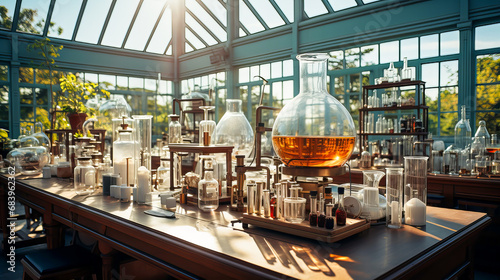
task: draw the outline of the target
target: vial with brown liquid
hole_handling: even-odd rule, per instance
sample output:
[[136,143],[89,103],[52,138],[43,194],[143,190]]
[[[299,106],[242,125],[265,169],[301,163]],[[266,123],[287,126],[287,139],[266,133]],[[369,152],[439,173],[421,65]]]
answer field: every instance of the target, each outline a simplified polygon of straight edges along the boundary
[[336,211],[335,216],[337,224],[337,226],[345,226],[346,224],[347,213],[346,212],[344,206],[344,189],[343,187],[339,187],[338,189],[338,193],[339,205]]
[[318,222],[318,216],[316,208],[317,206],[317,191],[310,191],[310,209],[309,220],[310,226],[317,226]]

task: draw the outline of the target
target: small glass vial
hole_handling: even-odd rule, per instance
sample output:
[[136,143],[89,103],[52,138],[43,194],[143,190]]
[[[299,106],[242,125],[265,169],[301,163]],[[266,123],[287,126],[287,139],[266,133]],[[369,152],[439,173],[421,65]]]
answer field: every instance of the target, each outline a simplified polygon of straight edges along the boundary
[[170,162],[169,158],[161,158],[160,163],[160,167],[158,167],[157,172],[157,178],[159,187],[159,191],[166,191],[170,190],[170,175],[171,177],[170,170]]
[[346,224],[346,222],[347,214],[344,207],[344,188],[342,187],[338,187],[338,207],[336,211],[335,216],[337,222],[337,226],[345,226]]
[[169,114],[170,121],[168,127],[169,143],[182,143],[182,129],[181,125],[179,121],[180,116],[175,114],[171,114],[170,116]]
[[325,200],[322,196],[321,192],[320,194],[320,198],[318,204],[319,205],[318,210],[318,227],[325,227],[326,217],[324,210]]
[[272,188],[271,190],[270,197],[270,214],[271,218],[277,219],[277,212],[276,214],[277,208],[277,195],[276,197],[275,192]]
[[207,212],[218,209],[219,204],[219,195],[218,187],[219,189],[218,181],[214,179],[213,172],[213,156],[200,156],[200,158],[204,158],[204,164],[205,170],[204,177],[198,184],[198,207],[203,211]]
[[263,191],[263,203],[264,217],[268,218],[271,217],[270,197],[270,191],[266,189],[264,190]]
[[334,219],[332,215],[333,209],[333,205],[332,203],[328,203],[326,206],[326,211],[325,228],[330,230],[333,229],[334,225]]
[[317,206],[317,191],[310,191],[310,209],[309,220],[310,226],[317,226],[318,220],[318,216],[316,208]]
[[87,195],[93,193],[95,190],[95,169],[92,165],[91,157],[79,157],[77,160],[77,165],[74,170],[74,188],[77,195]]

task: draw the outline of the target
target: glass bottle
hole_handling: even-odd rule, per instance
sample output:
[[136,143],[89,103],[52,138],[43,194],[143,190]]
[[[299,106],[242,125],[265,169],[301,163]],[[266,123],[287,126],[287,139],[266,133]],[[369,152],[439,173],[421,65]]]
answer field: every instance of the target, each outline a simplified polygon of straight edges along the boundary
[[204,177],[198,184],[198,207],[203,211],[207,212],[218,209],[219,204],[219,192],[218,190],[219,186],[217,180],[214,179],[213,172],[213,156],[200,156],[200,158],[204,158],[204,166],[205,170]]
[[317,222],[318,227],[325,227],[326,217],[324,209],[325,201],[326,200],[322,197],[322,193],[320,193],[320,198],[318,202],[318,224]]
[[310,226],[317,226],[318,220],[318,216],[316,208],[317,206],[317,191],[310,191],[310,209],[309,220]]
[[333,205],[332,203],[328,203],[326,206],[326,215],[325,228],[328,229],[333,229],[334,225],[334,219],[332,215],[333,209]]
[[455,129],[455,140],[454,138],[455,147],[459,149],[465,149],[465,148],[469,143],[470,145],[471,133],[471,129],[469,123],[466,118],[466,107],[464,104],[461,108],[461,120],[456,124]]
[[160,165],[157,169],[157,178],[159,187],[159,191],[166,191],[170,190],[170,175],[171,177],[170,168],[170,159],[168,158],[161,158],[160,161]]
[[347,213],[346,212],[344,206],[344,188],[342,187],[338,187],[338,207],[335,213],[335,218],[337,222],[337,226],[345,226],[346,224]]
[[216,122],[212,120],[209,120],[209,111],[214,109],[216,107],[214,106],[200,106],[199,108],[203,110],[204,110],[204,120],[201,121],[199,125],[199,144],[205,146],[209,146],[212,142],[212,137],[216,127]]
[[483,145],[489,144],[490,142],[490,135],[486,127],[486,123],[484,120],[480,120],[482,121],[479,121],[479,126],[475,134],[475,137],[479,137],[480,138]]
[[270,214],[271,218],[277,219],[277,212],[276,214],[277,208],[276,204],[277,202],[277,195],[276,197],[274,189],[271,189],[270,197]]
[[253,130],[245,115],[243,113],[241,109],[242,105],[242,100],[236,99],[226,99],[226,112],[220,120],[215,129],[215,136],[214,144],[234,146],[233,155],[245,155],[245,157],[249,157],[254,144],[254,135]]
[[356,131],[352,117],[343,105],[326,91],[326,66],[329,55],[320,53],[311,53],[296,56],[300,64],[300,90],[298,95],[285,105],[278,115],[273,127],[272,134],[274,149],[283,163],[288,166],[317,167],[335,167],[342,166],[350,157],[354,149],[356,135]]
[[485,152],[484,138],[480,137],[474,137],[473,143],[471,144],[470,153],[470,158],[474,160],[477,155],[483,155]]
[[168,132],[169,138],[169,143],[182,143],[182,129],[181,125],[179,121],[179,115],[173,114],[172,114],[168,116],[170,119]]
[[402,79],[403,80],[411,80],[412,76],[412,69],[408,67],[407,57],[404,57],[403,62],[403,67],[401,71]]
[[77,165],[74,170],[74,188],[77,195],[87,195],[93,193],[95,189],[95,169],[92,165],[91,157],[79,157],[77,161]]

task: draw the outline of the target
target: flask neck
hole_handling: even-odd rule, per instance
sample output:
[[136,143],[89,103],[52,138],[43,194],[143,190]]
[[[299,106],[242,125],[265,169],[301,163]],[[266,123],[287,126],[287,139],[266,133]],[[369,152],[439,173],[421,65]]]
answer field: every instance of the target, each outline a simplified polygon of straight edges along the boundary
[[327,92],[326,87],[326,73],[327,59],[321,60],[307,60],[303,59],[305,60],[300,60],[300,94],[306,93],[304,94],[319,92]]
[[206,173],[205,174],[204,179],[207,180],[212,180],[213,178],[213,172],[212,170],[208,170],[204,172]]
[[226,102],[226,112],[237,113],[241,112],[242,101],[237,99],[227,99]]
[[465,123],[466,117],[466,107],[464,104],[461,108],[461,118]]

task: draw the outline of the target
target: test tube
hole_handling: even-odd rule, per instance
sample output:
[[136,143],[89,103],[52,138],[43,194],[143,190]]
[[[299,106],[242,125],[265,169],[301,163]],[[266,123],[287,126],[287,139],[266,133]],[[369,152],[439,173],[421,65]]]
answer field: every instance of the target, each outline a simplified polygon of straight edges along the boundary
[[263,200],[264,216],[267,218],[271,217],[270,216],[270,193],[268,189],[264,189],[266,190],[263,190]]
[[257,181],[256,183],[257,187],[256,191],[255,210],[255,212],[259,215],[263,214],[262,213],[262,201],[263,191],[265,188],[265,182],[263,181]]
[[255,206],[255,191],[256,185],[253,183],[248,183],[247,186],[247,213],[249,214],[253,214],[255,211],[254,204]]
[[282,209],[281,206],[282,197],[281,193],[282,189],[282,183],[277,183],[275,184],[276,200],[276,216],[275,218],[279,219],[282,217],[281,214]]

